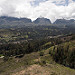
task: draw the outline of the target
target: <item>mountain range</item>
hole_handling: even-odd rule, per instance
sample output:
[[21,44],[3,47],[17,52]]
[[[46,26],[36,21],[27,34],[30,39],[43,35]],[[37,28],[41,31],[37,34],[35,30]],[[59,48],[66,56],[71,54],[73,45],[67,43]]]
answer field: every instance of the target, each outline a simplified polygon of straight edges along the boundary
[[49,19],[45,18],[38,18],[34,21],[32,21],[36,24],[43,25],[47,25],[51,24],[51,21]]
[[74,26],[75,28],[75,20],[73,19],[68,20],[64,19],[58,19],[52,24],[50,20],[46,18],[42,17],[43,18],[38,18],[32,22],[32,20],[27,18],[21,18],[11,17],[5,16],[1,16],[0,19],[0,27],[5,27],[10,26],[8,27],[15,26],[21,26],[34,25],[55,25],[62,26],[60,25],[65,26],[63,25],[70,26]]

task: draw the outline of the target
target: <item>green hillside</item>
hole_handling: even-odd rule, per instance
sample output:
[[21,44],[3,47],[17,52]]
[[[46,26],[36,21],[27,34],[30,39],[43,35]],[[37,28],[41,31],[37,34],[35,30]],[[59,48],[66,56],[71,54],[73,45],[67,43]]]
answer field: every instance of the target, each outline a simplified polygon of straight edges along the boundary
[[[0,59],[0,75],[75,75],[75,69],[72,69],[68,67],[66,67],[63,65],[61,64],[63,63],[56,63],[54,58],[53,60],[53,55],[52,55],[54,48],[54,46],[56,50],[58,46],[61,45],[62,45],[65,49],[68,45],[70,50],[72,50],[74,47],[75,49],[75,40],[72,41],[66,42],[61,44],[50,47],[51,48],[44,49],[40,51],[34,52],[27,54],[26,54],[22,57],[21,58],[13,56],[14,57],[9,57],[8,61],[5,61],[4,63],[3,59]],[[48,42],[46,43],[40,46],[44,47],[43,48],[52,43]]]

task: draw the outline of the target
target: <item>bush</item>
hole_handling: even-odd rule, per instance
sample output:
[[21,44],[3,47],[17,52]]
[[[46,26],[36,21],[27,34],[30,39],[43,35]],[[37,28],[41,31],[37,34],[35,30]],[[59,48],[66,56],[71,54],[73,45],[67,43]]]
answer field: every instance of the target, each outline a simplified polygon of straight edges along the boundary
[[51,50],[49,50],[49,54],[51,54]]
[[44,52],[40,52],[40,56],[43,56],[44,54]]
[[5,62],[9,60],[9,58],[10,57],[6,56],[3,58],[4,62]]
[[54,72],[53,71],[51,75],[58,75]]

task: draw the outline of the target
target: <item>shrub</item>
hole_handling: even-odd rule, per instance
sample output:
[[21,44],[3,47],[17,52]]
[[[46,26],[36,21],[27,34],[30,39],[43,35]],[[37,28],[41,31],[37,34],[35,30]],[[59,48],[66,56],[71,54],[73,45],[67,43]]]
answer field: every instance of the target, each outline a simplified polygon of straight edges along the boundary
[[40,54],[40,56],[43,56],[44,54],[45,53],[41,51]]
[[9,60],[9,58],[10,57],[6,56],[3,58],[4,62],[5,62]]

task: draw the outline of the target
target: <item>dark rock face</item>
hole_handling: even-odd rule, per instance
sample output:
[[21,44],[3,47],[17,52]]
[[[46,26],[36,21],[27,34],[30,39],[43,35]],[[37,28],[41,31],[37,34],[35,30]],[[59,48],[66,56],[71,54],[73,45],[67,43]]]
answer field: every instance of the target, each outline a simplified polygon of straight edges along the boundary
[[38,18],[33,22],[32,23],[31,19],[25,18],[21,18],[11,17],[5,16],[1,16],[0,19],[0,28],[5,27],[17,27],[30,26],[37,24],[38,25],[50,25],[51,23],[51,21],[49,19],[45,18]]
[[[1,16],[0,19],[0,28],[6,27],[4,28],[15,27],[19,27],[30,26],[35,25],[33,26],[38,25],[50,25],[51,23],[51,21],[49,19],[45,18],[41,17],[43,18],[38,18],[34,21],[32,23],[31,19],[25,18],[21,18],[11,17],[5,16]],[[75,20],[73,19],[68,20],[64,19],[58,19],[52,24],[54,25],[60,27],[75,27]],[[55,24],[56,24],[57,25],[55,25]]]
[[47,25],[51,24],[51,21],[49,19],[45,18],[37,18],[34,22],[35,24],[42,25]]
[[5,25],[12,24],[10,23],[17,25],[20,21],[20,23],[24,22],[22,23],[32,23],[31,19],[25,18],[19,18],[11,17],[4,16],[0,17],[0,25]]
[[75,23],[75,20],[73,19],[69,20],[63,19],[58,19],[53,23],[55,24],[59,24],[63,25],[61,24],[69,25]]

